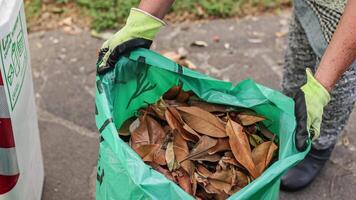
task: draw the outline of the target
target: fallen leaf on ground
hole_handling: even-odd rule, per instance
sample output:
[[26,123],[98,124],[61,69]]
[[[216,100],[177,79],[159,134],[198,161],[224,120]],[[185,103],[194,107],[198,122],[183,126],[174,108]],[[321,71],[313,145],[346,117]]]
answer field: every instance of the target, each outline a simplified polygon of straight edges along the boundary
[[207,47],[208,45],[208,43],[204,41],[198,40],[193,42],[192,41],[191,46],[202,47]]

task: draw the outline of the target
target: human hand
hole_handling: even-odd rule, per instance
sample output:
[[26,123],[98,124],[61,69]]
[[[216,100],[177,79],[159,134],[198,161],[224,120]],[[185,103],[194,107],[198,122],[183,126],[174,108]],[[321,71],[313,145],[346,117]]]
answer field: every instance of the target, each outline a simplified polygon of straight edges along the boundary
[[294,98],[295,102],[295,113],[297,122],[296,137],[296,142],[298,151],[303,151],[307,146],[307,141],[312,135],[313,139],[319,138],[320,132],[320,128],[322,120],[323,110],[330,100],[330,96],[328,91],[314,78],[309,68],[306,70],[307,78],[307,83],[301,87]]
[[97,70],[99,74],[104,73],[109,70],[113,68],[121,55],[134,49],[140,47],[149,48],[155,36],[161,27],[166,24],[161,20],[140,9],[132,8],[131,10],[125,26],[121,29],[108,40],[104,42],[99,52],[99,55],[97,63]]

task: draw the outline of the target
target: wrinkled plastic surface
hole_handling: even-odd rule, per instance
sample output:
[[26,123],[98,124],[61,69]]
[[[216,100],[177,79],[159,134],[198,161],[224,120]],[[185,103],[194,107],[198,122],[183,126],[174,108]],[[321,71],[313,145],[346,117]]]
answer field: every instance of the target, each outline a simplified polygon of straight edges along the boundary
[[191,90],[201,98],[209,102],[249,108],[266,117],[270,120],[265,122],[271,131],[279,136],[279,158],[258,178],[228,199],[278,199],[280,179],[284,172],[304,158],[310,147],[304,152],[298,152],[295,146],[294,137],[296,124],[294,114],[294,104],[293,100],[276,91],[256,83],[249,79],[242,81],[235,86],[230,83],[215,79],[192,70],[182,67],[170,60],[152,51],[145,49],[137,49],[126,56],[122,56],[113,70],[104,75],[96,77],[96,125],[101,135],[100,142],[96,191],[96,199],[102,200],[113,199],[160,199],[194,199],[177,185],[144,163],[141,159],[118,135],[117,130],[125,120],[137,114],[137,110],[157,101],[168,89],[175,85],[182,85],[184,90]]

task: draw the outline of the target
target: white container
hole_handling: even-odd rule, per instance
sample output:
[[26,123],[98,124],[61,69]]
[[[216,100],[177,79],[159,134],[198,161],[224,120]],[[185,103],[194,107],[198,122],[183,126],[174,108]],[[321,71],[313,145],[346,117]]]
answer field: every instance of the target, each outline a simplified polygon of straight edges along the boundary
[[34,99],[34,94],[30,62],[24,6],[22,0],[0,0],[0,200],[40,200],[41,198],[44,177],[43,164],[39,136],[38,124]]

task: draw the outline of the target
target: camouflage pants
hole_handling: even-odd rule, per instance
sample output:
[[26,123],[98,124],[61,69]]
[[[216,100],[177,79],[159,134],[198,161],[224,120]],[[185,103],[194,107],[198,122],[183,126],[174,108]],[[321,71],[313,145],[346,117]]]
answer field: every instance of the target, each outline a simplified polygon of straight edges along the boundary
[[[313,147],[317,149],[324,149],[332,147],[336,144],[339,135],[343,130],[346,125],[350,115],[353,109],[356,98],[356,62],[354,62],[339,81],[331,93],[331,101],[325,108],[321,128],[320,138],[313,142]],[[305,68],[310,67],[314,73],[320,60],[320,59],[314,51],[309,42],[306,33],[295,15],[291,20],[288,41],[288,46],[285,57],[285,63],[282,82],[283,92],[287,95],[293,97],[295,93],[306,81]]]

